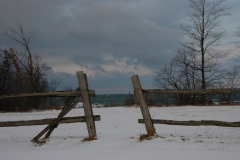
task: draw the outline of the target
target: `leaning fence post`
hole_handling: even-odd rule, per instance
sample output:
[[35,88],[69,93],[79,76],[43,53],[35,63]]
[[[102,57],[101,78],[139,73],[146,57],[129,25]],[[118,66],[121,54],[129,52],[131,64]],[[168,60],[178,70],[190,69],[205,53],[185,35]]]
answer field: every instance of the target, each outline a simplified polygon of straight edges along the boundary
[[155,129],[152,122],[151,117],[149,112],[148,107],[146,103],[145,98],[143,94],[142,89],[138,75],[135,75],[131,77],[132,82],[134,89],[136,95],[140,106],[143,117],[145,124],[146,129],[149,136],[153,136],[155,133]]
[[90,139],[95,139],[93,138],[97,137],[95,123],[93,118],[93,114],[92,107],[88,91],[88,86],[86,74],[81,71],[78,71],[77,74],[79,86],[83,101],[83,105],[86,118],[86,123]]
[[[63,108],[59,115],[59,117],[62,113],[66,113],[65,112],[72,103],[74,101],[75,97],[71,97],[64,107]],[[59,124],[58,123],[54,125],[50,128],[45,136],[45,138],[49,138],[54,129],[58,127]]]

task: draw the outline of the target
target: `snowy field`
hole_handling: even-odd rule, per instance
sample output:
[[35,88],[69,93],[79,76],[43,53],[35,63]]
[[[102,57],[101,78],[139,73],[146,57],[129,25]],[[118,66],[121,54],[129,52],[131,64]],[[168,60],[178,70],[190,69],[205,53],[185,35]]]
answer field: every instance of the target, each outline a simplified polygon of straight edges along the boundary
[[[94,160],[240,160],[240,128],[235,128],[211,126],[175,126],[155,124],[156,131],[159,136],[150,140],[139,141],[140,134],[147,134],[144,125],[137,122],[142,116],[139,108],[113,107],[115,108],[93,108],[94,115],[101,115],[101,121],[97,121],[96,124],[98,139],[93,141],[81,141],[88,136],[86,123],[61,124],[52,134],[45,144],[41,146],[31,142],[31,139],[37,135],[46,126],[0,127],[0,154],[1,160]],[[186,106],[188,107],[163,107],[159,108],[155,107],[149,108],[153,119],[191,120],[218,120],[231,122],[236,121],[240,121],[240,107],[236,106],[228,106],[198,107]],[[55,118],[60,111],[47,111],[23,113],[0,113],[0,121],[29,120],[34,119]],[[66,117],[73,116],[83,116],[83,108],[77,108],[68,113]]]

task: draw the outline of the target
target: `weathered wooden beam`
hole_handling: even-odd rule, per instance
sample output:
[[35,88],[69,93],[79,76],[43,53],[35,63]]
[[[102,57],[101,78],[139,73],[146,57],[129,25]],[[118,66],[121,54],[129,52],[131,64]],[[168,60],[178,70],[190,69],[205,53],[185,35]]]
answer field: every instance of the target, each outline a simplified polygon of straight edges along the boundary
[[[54,118],[50,118],[48,119],[33,120],[19,121],[10,121],[0,122],[0,127],[9,127],[22,126],[39,125],[45,125],[51,123],[56,119]],[[65,123],[73,123],[82,122],[86,122],[86,117],[84,116],[78,116],[76,117],[66,117],[61,119],[58,123],[62,124]],[[94,116],[93,117],[94,121],[100,121],[100,115],[96,115]]]
[[[6,95],[0,96],[0,99],[14,98],[29,97],[81,97],[81,92],[79,91],[70,91],[66,92],[64,91],[62,92],[54,92],[38,93],[25,93],[17,95]],[[95,91],[93,90],[88,90],[89,97],[90,96],[95,96]]]
[[142,90],[143,93],[147,93],[160,94],[214,94],[229,93],[240,92],[240,89],[213,89],[197,90],[176,90],[168,89],[170,90],[165,89],[167,90],[150,89],[148,90]]
[[88,131],[89,137],[91,139],[95,139],[93,138],[97,137],[96,129],[94,120],[93,119],[93,113],[92,106],[88,92],[88,85],[87,78],[86,74],[81,71],[78,71],[77,74],[79,86],[83,101],[84,110],[86,118],[86,123]]
[[[71,97],[65,105],[62,110],[59,114],[58,117],[65,112],[68,108],[73,102],[76,97]],[[45,138],[49,138],[49,137],[55,128],[57,128],[59,124],[56,124],[54,125],[50,128],[45,136]]]
[[43,130],[35,137],[30,141],[34,142],[37,142],[42,135],[46,133],[49,129],[57,124],[58,124],[59,121],[72,109],[77,105],[78,101],[77,99],[75,102],[74,102],[69,106],[68,106],[64,112],[61,112],[61,114],[59,114],[57,118],[52,122]]
[[[231,127],[240,127],[240,122],[229,122],[219,121],[209,120],[193,121],[194,120],[188,121],[182,121],[168,120],[156,119],[152,119],[152,123],[154,124],[158,124],[175,125],[192,126],[214,126]],[[138,123],[144,123],[144,119],[138,119]]]
[[155,129],[151,120],[151,116],[149,112],[147,104],[145,100],[145,98],[143,94],[142,89],[139,78],[136,74],[135,76],[132,76],[131,78],[135,93],[137,97],[139,103],[143,118],[146,120],[144,121],[147,132],[149,136],[153,136],[155,133]]

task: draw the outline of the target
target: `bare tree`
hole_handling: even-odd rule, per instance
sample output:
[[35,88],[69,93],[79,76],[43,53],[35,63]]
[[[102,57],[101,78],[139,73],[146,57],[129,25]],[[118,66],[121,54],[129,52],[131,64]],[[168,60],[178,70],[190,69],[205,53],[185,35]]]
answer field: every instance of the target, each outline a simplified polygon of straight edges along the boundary
[[[155,75],[153,80],[158,88],[169,89],[202,89],[213,88],[220,85],[226,78],[229,74],[226,69],[224,69],[220,62],[221,59],[224,58],[232,52],[232,49],[222,50],[217,50],[216,47],[223,38],[227,36],[227,31],[220,28],[220,18],[224,16],[230,15],[228,11],[232,8],[225,4],[225,0],[189,0],[192,11],[188,15],[190,24],[185,25],[181,24],[180,26],[183,30],[183,34],[186,36],[186,40],[181,43],[181,47],[178,51],[177,55],[172,59],[170,63],[166,65],[160,72]],[[195,95],[188,95],[185,97],[195,103]],[[206,96],[204,94],[201,99],[201,103],[205,104],[206,100]],[[179,97],[183,97],[181,94]],[[193,100],[189,97],[193,97]]]
[[0,48],[0,96],[3,92],[5,87],[5,85],[9,71],[10,70],[11,60],[10,56],[6,50],[1,50]]
[[[4,32],[5,36],[9,38],[14,41],[21,46],[21,49],[15,50],[11,48],[9,50],[5,49],[6,50],[1,50],[1,53],[5,53],[9,58],[11,62],[10,68],[9,68],[6,82],[4,85],[4,94],[14,94],[25,93],[40,92],[44,92],[49,91],[56,88],[56,86],[60,83],[56,83],[54,87],[52,84],[47,81],[47,76],[45,72],[48,68],[42,61],[41,56],[33,53],[30,47],[30,42],[33,37],[32,33],[27,36],[24,32],[23,27],[21,23],[17,23],[17,29],[10,29]],[[46,98],[20,98],[13,100],[9,100],[1,102],[0,106],[0,110],[2,106],[7,106],[8,111],[19,111],[17,110],[25,111],[31,109],[38,109],[46,104]],[[0,65],[0,69],[6,69],[6,65]],[[6,74],[4,73],[4,74],[6,78]]]
[[[224,88],[230,89],[234,89],[239,88],[240,84],[240,66],[233,66],[228,72],[227,70],[227,74],[223,81],[220,81],[222,82],[215,84],[217,85],[216,88],[226,89]],[[230,104],[231,100],[234,99],[239,99],[239,94],[233,93],[226,93],[224,94],[218,94],[218,97],[221,103],[226,103]]]
[[[30,85],[33,87],[34,85],[34,69],[33,58],[33,54],[30,49],[30,42],[33,37],[32,33],[28,36],[25,35],[23,29],[22,24],[19,22],[17,22],[17,29],[10,29],[4,33],[5,35],[6,36],[13,40],[19,44],[23,47],[22,55],[26,57],[27,58],[22,60],[18,59],[18,61],[25,69],[29,78]],[[35,92],[33,89],[32,92]],[[23,61],[26,60],[26,62]],[[16,64],[18,65],[17,62]]]
[[[162,89],[175,89],[180,90],[185,89],[189,90],[190,89],[200,89],[201,87],[200,83],[201,79],[199,72],[195,69],[197,64],[197,61],[195,53],[190,50],[186,48],[183,48],[178,50],[178,54],[174,57],[172,59],[170,63],[166,65],[165,66],[160,72],[155,74],[153,78],[156,87]],[[196,102],[196,95],[178,95],[172,97],[178,105],[195,104]]]
[[[17,23],[17,28],[15,29],[10,29],[4,33],[5,35],[6,36],[13,40],[22,46],[22,51],[18,53],[19,52],[14,52],[11,48],[9,53],[11,56],[11,58],[16,69],[17,74],[17,78],[22,81],[24,78],[24,82],[29,84],[28,85],[28,91],[26,92],[37,92],[44,91],[46,84],[47,86],[45,76],[46,78],[45,70],[48,68],[45,68],[40,56],[36,54],[32,53],[31,49],[30,48],[30,42],[33,37],[32,33],[27,36],[25,34],[21,23]],[[26,85],[23,86],[26,87]],[[21,83],[23,82],[18,82]]]
[[[182,28],[183,32],[187,37],[187,40],[181,44],[183,46],[199,54],[197,58],[198,58],[200,63],[196,66],[196,70],[199,70],[201,73],[201,89],[207,89],[207,83],[213,81],[214,77],[219,78],[219,74],[216,75],[217,71],[219,71],[219,59],[226,57],[232,50],[216,50],[214,47],[227,35],[227,31],[220,28],[220,18],[224,16],[230,15],[228,11],[232,8],[226,4],[224,4],[226,0],[217,0],[213,1],[207,0],[189,0],[192,11],[188,15],[190,23],[189,25],[185,25],[181,24],[180,27]],[[203,103],[205,100],[205,96],[203,96]]]
[[157,88],[168,89],[179,89],[177,90],[186,89],[199,89],[199,74],[197,70],[196,69],[197,62],[196,55],[190,50],[186,48],[183,48],[178,50],[178,54],[174,57],[172,59],[170,63],[165,65],[165,67],[158,73],[153,77],[153,79]]

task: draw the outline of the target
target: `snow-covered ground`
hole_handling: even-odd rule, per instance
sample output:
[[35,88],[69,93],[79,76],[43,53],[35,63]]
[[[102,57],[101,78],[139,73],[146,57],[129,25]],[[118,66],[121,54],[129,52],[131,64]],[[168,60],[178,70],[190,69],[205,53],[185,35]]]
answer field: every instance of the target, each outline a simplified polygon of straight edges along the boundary
[[[94,160],[240,160],[240,128],[235,128],[211,126],[175,126],[155,124],[156,131],[159,136],[150,140],[139,141],[140,134],[146,134],[145,125],[137,123],[142,116],[139,108],[113,107],[115,108],[93,108],[94,115],[101,115],[101,121],[96,121],[98,140],[83,142],[82,140],[88,136],[85,123],[61,124],[52,134],[49,140],[42,146],[32,143],[30,140],[46,127],[44,126],[0,127],[0,154],[1,160]],[[155,107],[149,109],[153,119],[191,120],[205,120],[240,121],[240,107],[236,106],[226,106],[198,107],[189,106],[185,107],[163,107],[159,108]],[[55,118],[60,111],[47,111],[24,113],[0,113],[0,121],[7,121],[50,118]],[[82,107],[71,111],[67,116],[79,116],[84,115]]]

